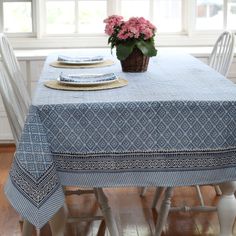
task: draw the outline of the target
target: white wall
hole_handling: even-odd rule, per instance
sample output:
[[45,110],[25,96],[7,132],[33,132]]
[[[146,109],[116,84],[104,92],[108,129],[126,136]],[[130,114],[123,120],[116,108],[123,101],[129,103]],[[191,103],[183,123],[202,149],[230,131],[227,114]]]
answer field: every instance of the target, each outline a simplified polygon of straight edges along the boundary
[[[20,57],[19,55],[18,59],[23,72],[23,74],[26,80],[26,83],[32,97],[38,79],[40,76],[41,71],[46,57],[45,52],[41,51],[39,54],[37,51],[37,55],[31,55],[35,53],[31,51],[30,55],[24,54],[26,53],[19,52]],[[10,128],[4,108],[1,99],[1,95],[0,98],[0,143],[9,143],[13,142],[13,139]],[[230,70],[228,78],[234,82],[235,84],[236,82],[236,57],[235,57],[231,67]],[[192,54],[204,62],[207,63],[209,53],[205,53],[193,52]]]

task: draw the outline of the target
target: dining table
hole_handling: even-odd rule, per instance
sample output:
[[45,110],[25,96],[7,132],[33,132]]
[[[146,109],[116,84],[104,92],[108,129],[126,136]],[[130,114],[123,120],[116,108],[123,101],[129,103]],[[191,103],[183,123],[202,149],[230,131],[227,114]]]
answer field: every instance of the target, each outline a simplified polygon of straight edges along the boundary
[[[44,226],[58,211],[64,204],[65,198],[62,186],[73,186],[99,188],[158,186],[166,187],[213,184],[220,184],[222,192],[217,208],[220,225],[220,236],[231,236],[236,212],[236,201],[234,196],[236,175],[236,85],[232,82],[202,62],[190,55],[179,51],[159,49],[157,56],[150,58],[147,72],[137,73],[123,73],[119,62],[109,49],[94,49],[90,48],[53,53],[47,57],[30,106],[21,138],[15,153],[13,162],[5,188],[5,194],[12,205],[20,215],[38,228]],[[127,85],[122,87],[95,91],[67,91],[49,88],[45,86],[45,82],[58,80],[61,73],[71,75],[102,74],[113,73],[118,77],[128,81]],[[101,56],[114,62],[109,66],[89,68],[58,68],[50,65],[57,60],[60,54],[83,56]]]

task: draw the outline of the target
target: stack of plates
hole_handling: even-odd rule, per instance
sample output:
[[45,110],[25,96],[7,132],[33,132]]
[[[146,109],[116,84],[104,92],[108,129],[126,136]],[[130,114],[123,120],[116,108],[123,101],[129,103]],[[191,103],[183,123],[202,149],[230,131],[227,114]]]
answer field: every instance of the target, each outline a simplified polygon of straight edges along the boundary
[[71,85],[83,86],[84,84],[85,86],[92,85],[99,85],[104,84],[111,83],[119,79],[118,78],[114,73],[108,73],[106,74],[71,74],[65,75],[67,74],[61,74],[59,78],[58,77],[58,82],[62,84]]
[[79,64],[77,65],[82,64],[95,64],[104,62],[104,58],[101,56],[82,57],[78,57],[68,56],[67,56],[62,55],[58,56],[58,62],[65,64],[76,64],[74,65]]

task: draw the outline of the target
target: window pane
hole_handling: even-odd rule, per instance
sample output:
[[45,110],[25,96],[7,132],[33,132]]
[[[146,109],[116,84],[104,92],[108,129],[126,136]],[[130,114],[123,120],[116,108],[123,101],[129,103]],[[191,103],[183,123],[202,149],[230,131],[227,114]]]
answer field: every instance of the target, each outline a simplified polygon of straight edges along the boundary
[[155,0],[154,3],[154,22],[152,22],[156,25],[158,33],[159,32],[180,32],[182,29],[182,1],[180,0]]
[[125,19],[125,20],[129,19],[129,18],[134,16],[135,17],[141,17],[141,16],[147,19],[149,19],[149,4],[148,0],[122,0],[121,3],[121,14]]
[[32,32],[32,17],[31,2],[4,2],[3,5],[4,19],[4,32],[15,33],[27,33]]
[[107,16],[107,4],[105,0],[103,1],[97,1],[95,0],[91,1],[87,1],[83,0],[85,1],[79,1],[78,3],[79,17],[78,25],[79,29],[79,33],[103,33],[104,31],[104,25],[103,21]]
[[236,0],[231,0],[230,2],[229,0],[228,11],[228,18],[227,20],[228,24],[228,28],[236,30]]
[[75,23],[74,25],[75,19],[75,5],[74,1],[47,1],[46,6],[46,13],[47,17],[46,21],[46,32],[49,34],[57,34],[70,33],[74,33],[75,31]]
[[223,0],[197,0],[196,19],[196,29],[200,30],[215,29],[222,29],[223,27]]

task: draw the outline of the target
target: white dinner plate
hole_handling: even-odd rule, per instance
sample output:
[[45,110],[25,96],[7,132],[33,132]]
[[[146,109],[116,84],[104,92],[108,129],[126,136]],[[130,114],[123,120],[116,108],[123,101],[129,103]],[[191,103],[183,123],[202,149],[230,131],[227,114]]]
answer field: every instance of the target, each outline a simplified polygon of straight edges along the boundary
[[58,56],[58,62],[64,64],[70,64],[77,65],[84,64],[82,65],[87,64],[96,64],[104,62],[104,58],[101,56],[82,57],[76,57],[62,56]]
[[97,85],[102,84],[111,83],[117,80],[119,78],[113,73],[109,73],[107,74],[69,74],[67,75],[61,74],[59,78],[57,79],[59,83],[63,84],[72,85]]

